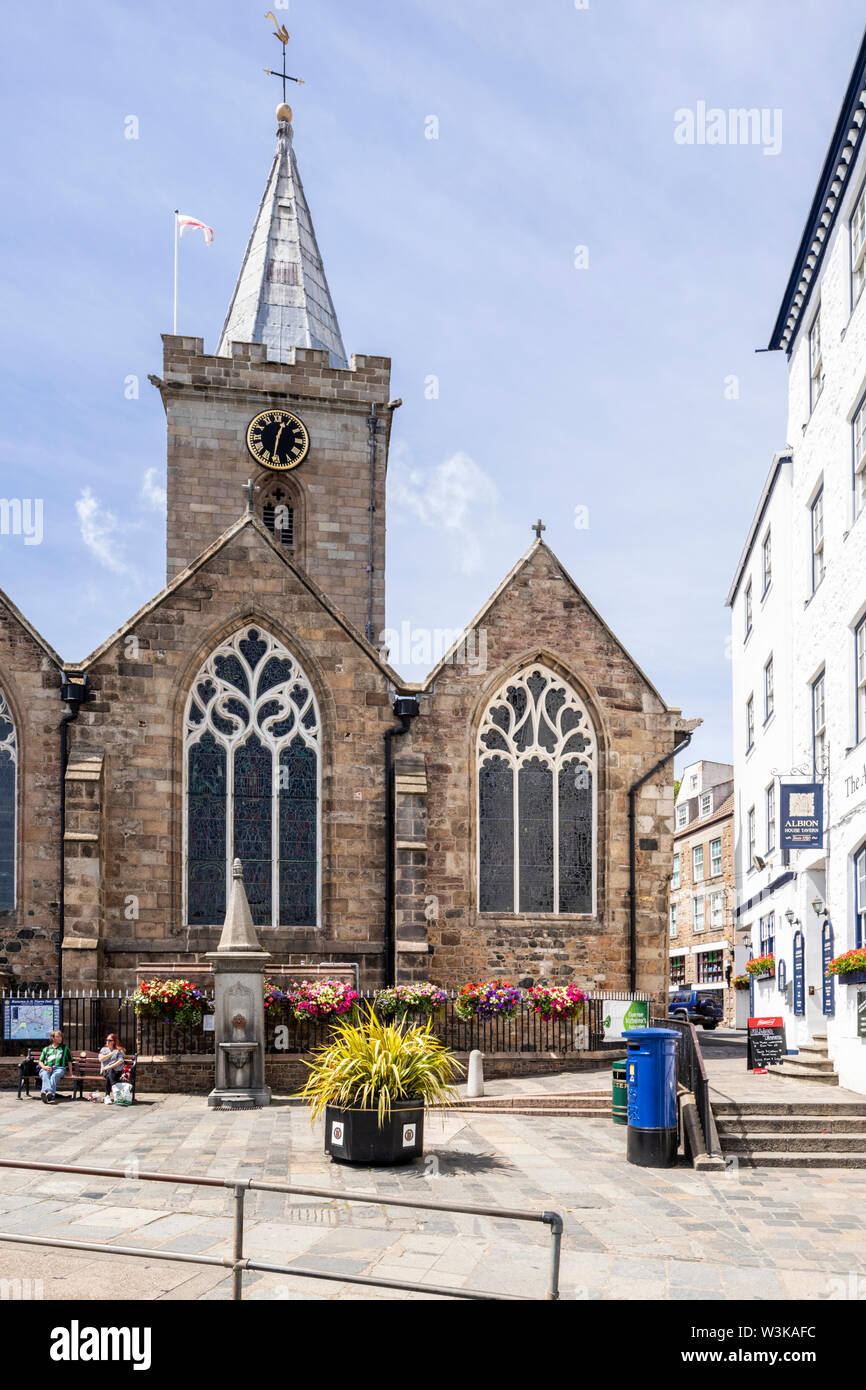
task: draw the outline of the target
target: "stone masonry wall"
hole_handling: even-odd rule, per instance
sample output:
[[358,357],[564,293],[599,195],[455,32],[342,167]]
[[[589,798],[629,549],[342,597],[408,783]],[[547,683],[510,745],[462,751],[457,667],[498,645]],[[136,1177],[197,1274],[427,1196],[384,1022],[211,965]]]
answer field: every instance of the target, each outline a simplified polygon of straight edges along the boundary
[[13,911],[0,912],[0,982],[13,989],[18,978],[32,985],[55,984],[58,966],[60,836],[59,832],[60,721],[67,708],[60,698],[60,667],[0,596],[0,685],[15,721],[18,743],[18,849],[16,871],[16,905]]
[[296,348],[289,364],[267,361],[264,344],[232,344],[232,358],[204,355],[202,339],[165,335],[163,378],[160,387],[167,418],[167,573],[169,580],[197,557],[237,520],[245,505],[242,488],[251,476],[263,491],[280,474],[258,467],[246,448],[246,433],[250,420],[261,411],[275,406],[297,412],[310,433],[311,445],[307,459],[290,474],[292,485],[304,494],[296,558],[337,607],[363,632],[367,618],[369,573],[370,482],[368,417],[374,402],[379,410],[374,507],[373,604],[374,639],[385,626],[385,486],[391,415],[385,408],[389,400],[390,361],[380,357],[353,356],[350,370],[331,369],[326,352]]
[[[473,978],[508,977],[515,983],[545,981],[617,988],[628,987],[628,793],[630,786],[674,747],[675,730],[684,726],[678,712],[666,710],[640,673],[569,580],[550,551],[541,545],[508,583],[481,621],[486,635],[486,666],[452,663],[436,673],[435,696],[423,699],[406,741],[406,752],[424,756],[428,791],[424,881],[416,882],[415,927],[424,919],[431,952],[426,977],[453,989]],[[540,659],[583,692],[597,731],[600,752],[598,835],[598,902],[595,916],[539,914],[529,916],[480,913],[477,906],[477,856],[475,744],[478,724],[488,699],[508,674]],[[673,770],[672,761],[641,792],[637,810],[637,986],[662,1002],[667,994],[667,896],[672,844]],[[422,909],[432,901],[436,905],[433,920]]]
[[[359,960],[363,988],[381,983],[384,891],[384,785],[383,730],[392,719],[387,689],[388,669],[328,611],[315,591],[289,567],[258,524],[251,520],[167,595],[141,613],[132,627],[93,659],[88,669],[90,696],[74,727],[72,761],[104,758],[103,831],[104,913],[100,928],[100,982],[106,986],[134,984],[136,965],[148,960],[192,962],[217,944],[220,927],[187,929],[183,917],[182,846],[182,720],[189,687],[206,655],[222,640],[247,623],[261,623],[296,655],[316,690],[323,722],[323,896],[320,928],[262,928],[262,943],[280,961]],[[92,896],[85,895],[67,911],[67,935],[88,938],[95,934]],[[91,983],[92,963],[80,949],[66,976],[71,988],[78,983],[71,972],[78,966],[82,983]]]

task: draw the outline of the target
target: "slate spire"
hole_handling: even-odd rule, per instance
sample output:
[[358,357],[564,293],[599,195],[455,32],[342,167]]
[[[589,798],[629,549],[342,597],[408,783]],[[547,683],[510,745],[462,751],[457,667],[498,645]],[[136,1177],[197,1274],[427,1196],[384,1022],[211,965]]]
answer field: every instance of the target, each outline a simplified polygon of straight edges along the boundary
[[266,343],[269,360],[287,362],[293,346],[328,350],[332,367],[346,368],[348,363],[294,152],[290,108],[283,104],[278,108],[277,143],[273,162],[219,342],[218,355],[229,356],[231,341]]

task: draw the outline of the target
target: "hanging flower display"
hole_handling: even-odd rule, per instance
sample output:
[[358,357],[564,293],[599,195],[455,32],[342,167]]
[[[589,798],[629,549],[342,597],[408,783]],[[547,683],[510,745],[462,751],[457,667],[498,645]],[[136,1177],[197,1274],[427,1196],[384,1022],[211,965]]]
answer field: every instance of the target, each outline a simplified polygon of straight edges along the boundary
[[855,948],[831,960],[827,967],[827,973],[839,976],[844,976],[854,972],[861,972],[866,970],[866,948]]
[[305,981],[293,988],[289,999],[295,1018],[299,1020],[320,1019],[346,1014],[353,1010],[359,999],[358,991],[339,980],[328,980],[311,983]]
[[775,956],[771,953],[767,953],[750,959],[746,963],[745,968],[747,973],[753,977],[758,977],[768,975],[773,975],[775,972]]
[[487,1019],[502,1017],[509,1018],[514,1016],[521,1003],[521,991],[506,981],[496,980],[485,983],[468,983],[462,987],[455,1002],[455,1011],[462,1020]]
[[398,984],[381,990],[376,994],[375,1003],[376,1012],[383,1018],[388,1019],[395,1017],[401,1018],[413,1012],[428,1017],[445,1005],[447,998],[446,992],[431,983]]
[[528,989],[526,1000],[529,1010],[545,1019],[561,1018],[574,1019],[580,1015],[586,995],[578,987],[571,985],[564,987],[540,984]]
[[143,1018],[160,1019],[176,1027],[183,1028],[200,1027],[203,1013],[212,1011],[204,992],[187,980],[171,979],[167,980],[154,979],[141,982],[132,995],[136,1015]]

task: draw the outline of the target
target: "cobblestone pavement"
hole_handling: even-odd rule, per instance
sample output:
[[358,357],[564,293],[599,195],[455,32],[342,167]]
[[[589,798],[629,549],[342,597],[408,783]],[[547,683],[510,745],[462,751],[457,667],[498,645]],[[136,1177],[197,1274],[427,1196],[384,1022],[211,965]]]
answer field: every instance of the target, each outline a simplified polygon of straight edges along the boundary
[[[742,1170],[736,1174],[695,1174],[688,1165],[665,1171],[635,1168],[625,1162],[625,1130],[606,1119],[454,1114],[428,1121],[425,1158],[410,1166],[384,1171],[331,1164],[322,1153],[322,1125],[311,1126],[306,1111],[279,1101],[264,1111],[209,1113],[202,1098],[146,1096],[132,1109],[64,1101],[51,1108],[4,1093],[0,1095],[0,1153],[3,1157],[220,1176],[251,1176],[381,1195],[381,1206],[350,1206],[339,1194],[329,1203],[268,1192],[247,1197],[246,1252],[253,1257],[344,1275],[360,1273],[537,1296],[546,1289],[550,1243],[546,1228],[522,1223],[389,1207],[388,1195],[558,1211],[564,1215],[562,1296],[569,1299],[863,1298],[866,1294],[866,1171]],[[186,1252],[230,1253],[230,1194],[214,1189],[0,1169],[0,1229]],[[223,1270],[5,1244],[0,1245],[0,1278],[40,1278],[45,1298],[100,1297],[108,1287],[131,1298],[226,1299],[230,1290]],[[244,1278],[245,1297],[267,1299],[430,1298],[313,1279],[249,1273]],[[602,1074],[490,1083],[489,1092],[597,1089],[607,1080]]]

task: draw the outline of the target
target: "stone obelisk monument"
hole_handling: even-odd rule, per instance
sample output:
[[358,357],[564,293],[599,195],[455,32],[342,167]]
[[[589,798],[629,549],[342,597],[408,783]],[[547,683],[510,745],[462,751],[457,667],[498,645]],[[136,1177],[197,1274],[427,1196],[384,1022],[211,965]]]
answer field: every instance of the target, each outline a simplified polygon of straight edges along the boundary
[[208,1098],[209,1107],[226,1109],[260,1107],[270,1104],[271,1093],[264,1080],[264,1052],[265,1032],[263,980],[266,963],[271,959],[270,953],[263,950],[257,937],[243,883],[243,870],[240,858],[233,861],[231,892],[223,930],[217,951],[207,953],[207,959],[213,963],[215,982],[215,1086]]

